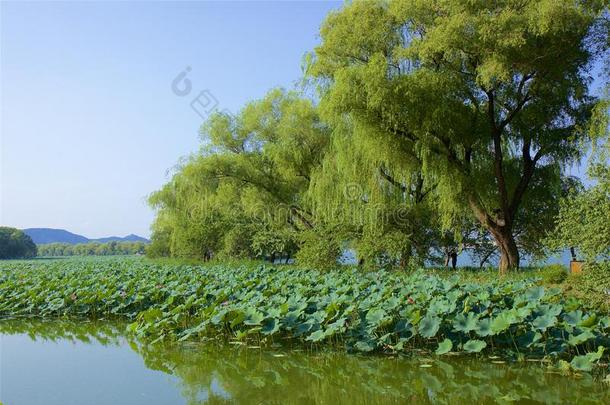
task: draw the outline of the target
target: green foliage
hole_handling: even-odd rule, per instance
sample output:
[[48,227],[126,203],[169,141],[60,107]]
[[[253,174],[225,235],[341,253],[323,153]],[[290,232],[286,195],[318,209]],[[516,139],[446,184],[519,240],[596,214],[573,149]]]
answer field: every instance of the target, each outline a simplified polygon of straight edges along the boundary
[[[608,110],[605,111],[605,125],[606,131],[597,139],[606,142],[596,146],[589,168],[589,175],[595,182],[594,186],[586,190],[572,189],[565,198],[561,200],[559,211],[553,231],[548,234],[546,240],[547,245],[553,250],[559,250],[574,246],[589,262],[601,259],[610,259],[610,167],[608,163],[610,158],[610,136],[607,131],[608,125]],[[610,102],[606,100],[603,105],[607,109]]]
[[582,356],[577,356],[572,360],[570,364],[575,370],[589,372],[591,371],[594,363],[600,360],[603,355],[605,348],[600,346],[597,352],[592,352]]
[[[519,248],[537,250],[536,241],[551,222],[556,209],[555,198],[560,194],[561,172],[584,153],[583,142],[593,135],[587,129],[596,101],[587,91],[589,69],[599,55],[597,49],[606,47],[607,27],[602,16],[604,1],[580,2],[548,0],[525,3],[508,1],[490,2],[381,0],[351,2],[328,16],[321,29],[321,43],[309,57],[308,74],[319,81],[321,93],[320,109],[323,117],[335,127],[332,137],[341,137],[326,167],[337,167],[338,175],[330,169],[321,184],[332,185],[334,180],[359,172],[368,177],[357,182],[365,192],[363,205],[375,199],[377,180],[373,173],[380,170],[391,185],[399,184],[393,194],[400,197],[413,192],[418,178],[429,190],[433,216],[439,214],[444,229],[453,229],[465,212],[492,235],[501,253],[500,267],[504,270],[519,265]],[[364,160],[358,152],[363,150],[368,154]],[[345,165],[351,156],[352,165]]]
[[468,341],[463,345],[463,349],[467,352],[472,353],[477,353],[484,349],[487,345],[486,342],[479,340],[474,339]]
[[491,349],[508,357],[523,355],[538,357],[550,355],[568,360],[610,344],[607,333],[610,319],[563,302],[557,291],[538,287],[535,280],[508,280],[483,283],[460,282],[457,277],[446,279],[419,271],[409,274],[383,271],[365,272],[350,268],[324,272],[294,268],[208,266],[162,263],[134,258],[100,259],[27,262],[23,261],[0,264],[0,317],[51,317],[66,316],[96,318],[118,317],[132,321],[129,331],[143,338],[154,340],[195,340],[207,337],[230,337],[262,343],[288,339],[309,343],[339,344],[355,351],[382,351],[397,352],[425,349],[442,353],[451,349],[474,353]]
[[570,275],[566,282],[566,292],[575,296],[583,302],[588,308],[597,308],[602,311],[610,313],[610,262],[606,261],[593,264],[585,264],[583,272]]
[[255,256],[263,259],[268,257],[281,258],[284,256],[288,259],[293,256],[298,249],[298,241],[295,240],[296,236],[296,232],[294,230],[283,228],[269,230],[265,229],[257,231],[253,236],[251,244],[251,248],[253,249]]
[[436,351],[434,352],[438,355],[442,355],[448,353],[452,350],[453,346],[453,342],[449,339],[446,338],[440,343]]
[[100,256],[125,255],[144,254],[147,248],[147,244],[143,242],[112,241],[103,243],[97,242],[91,242],[78,244],[60,243],[54,243],[38,245],[38,256],[44,257],[63,256]]
[[[170,182],[150,196],[149,202],[157,211],[149,255],[210,259],[215,258],[294,258],[303,265],[331,268],[344,247],[355,250],[359,263],[368,269],[412,268],[430,263],[441,264],[455,252],[467,251],[483,266],[499,257],[500,270],[519,267],[520,253],[542,258],[546,252],[539,240],[548,233],[559,211],[556,247],[576,244],[589,255],[605,254],[609,246],[608,190],[596,188],[557,204],[574,179],[566,178],[563,172],[607,134],[608,98],[596,99],[588,90],[590,69],[607,47],[608,26],[603,1],[542,0],[523,4],[512,1],[466,3],[454,0],[439,3],[414,0],[352,1],[328,15],[320,30],[321,43],[306,58],[306,80],[318,84],[319,94],[310,99],[299,93],[273,89],[264,98],[249,103],[236,115],[215,112],[201,128],[202,146],[199,152],[181,160]],[[600,179],[609,179],[606,159],[599,158],[591,171]]]
[[203,145],[200,152],[184,160],[169,183],[150,196],[150,204],[158,211],[154,225],[150,252],[151,256],[169,255],[178,257],[211,258],[273,258],[293,256],[296,249],[297,233],[313,228],[313,220],[305,194],[313,168],[317,166],[328,142],[328,127],[320,121],[312,103],[293,92],[273,90],[263,99],[250,103],[235,117],[225,113],[214,113],[201,129]]
[[335,233],[330,229],[321,229],[322,227],[303,232],[300,236],[300,248],[296,255],[296,259],[298,263],[306,264],[316,269],[327,270],[338,267],[338,259],[340,258],[342,250],[342,239],[339,233]]
[[[502,403],[510,401],[544,403],[607,403],[608,387],[586,375],[575,378],[567,378],[535,363],[497,366],[498,361],[481,356],[477,361],[459,356],[447,356],[422,359],[419,355],[388,358],[376,356],[352,356],[333,350],[294,350],[276,345],[271,348],[258,349],[233,340],[231,345],[208,341],[198,344],[153,345],[124,336],[124,324],[111,322],[71,322],[66,320],[40,321],[35,319],[3,320],[0,331],[4,335],[27,335],[36,340],[19,347],[23,351],[43,343],[65,345],[76,343],[110,346],[111,351],[133,350],[132,355],[139,356],[140,366],[136,371],[143,372],[145,367],[168,376],[168,388],[178,387],[188,405],[200,404],[203,394],[212,403],[232,402],[237,403],[350,403],[429,403],[433,397],[435,403]],[[210,390],[210,381],[223,387],[223,391]]]
[[37,252],[37,248],[30,237],[20,230],[8,227],[0,227],[0,259],[7,259],[28,258],[36,256]]
[[550,265],[546,266],[541,269],[540,274],[545,284],[560,284],[564,282],[568,277],[568,270],[564,266],[557,264],[553,264],[555,265]]
[[[475,361],[461,356],[450,356],[422,358],[418,353],[413,356],[394,356],[390,358],[375,356],[351,356],[336,350],[292,350],[288,347],[254,348],[235,341],[230,345],[209,341],[198,344],[153,345],[127,337],[133,355],[140,356],[139,373],[144,367],[168,375],[167,387],[178,387],[184,398],[184,403],[191,405],[200,404],[204,396],[209,403],[267,404],[272,403],[298,404],[303,403],[408,404],[412,403],[473,404],[503,403],[511,401],[526,403],[578,404],[582,403],[603,404],[608,402],[608,386],[585,375],[575,378],[567,378],[533,362],[526,364],[494,364],[502,361],[481,357]],[[0,332],[4,335],[29,335],[34,341],[20,345],[20,350],[26,351],[43,343],[62,345],[77,343],[109,346],[120,354],[126,345],[123,324],[110,322],[72,322],[64,320],[44,321],[33,319],[3,320],[0,324]],[[210,390],[210,381],[222,387],[222,391]],[[10,366],[4,361],[5,370]]]
[[548,240],[549,245],[556,250],[568,247],[576,247],[587,259],[594,260],[599,257],[610,259],[610,188],[604,190],[599,185],[579,194],[573,195],[561,201],[560,210],[556,225],[556,229],[549,235]]

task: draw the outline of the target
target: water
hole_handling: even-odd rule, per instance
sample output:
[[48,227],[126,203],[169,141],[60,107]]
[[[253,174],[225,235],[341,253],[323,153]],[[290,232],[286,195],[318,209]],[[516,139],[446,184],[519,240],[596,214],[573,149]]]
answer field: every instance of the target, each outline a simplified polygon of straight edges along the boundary
[[564,403],[569,404],[610,403],[610,387],[588,377],[576,378],[549,373],[544,365],[531,363],[513,364],[495,364],[489,359],[420,357],[415,359],[346,355],[338,352],[307,352],[278,347],[264,349],[214,343],[194,343],[150,346],[125,338],[123,324],[80,322],[0,321],[0,399],[5,405],[162,404],[208,404],[231,403],[258,404],[323,404],[486,403],[500,403],[515,400],[521,403]]

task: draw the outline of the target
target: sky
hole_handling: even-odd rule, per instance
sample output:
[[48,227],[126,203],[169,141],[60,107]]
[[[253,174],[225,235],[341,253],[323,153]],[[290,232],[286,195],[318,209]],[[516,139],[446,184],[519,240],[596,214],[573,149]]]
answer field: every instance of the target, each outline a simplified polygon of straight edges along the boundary
[[[212,107],[236,112],[247,102],[261,97],[273,87],[295,88],[302,75],[302,57],[319,43],[318,29],[328,12],[341,6],[342,2],[323,1],[175,2],[138,1],[60,2],[1,2],[0,6],[0,225],[22,228],[39,227],[61,228],[93,238],[134,233],[148,237],[155,212],[145,204],[147,196],[167,182],[180,157],[197,151],[200,144],[198,130]],[[575,167],[570,174],[582,174],[582,167]]]
[[[0,6],[0,225],[22,228],[39,227],[62,228],[92,238],[133,233],[148,237],[154,213],[146,204],[146,197],[165,183],[180,157],[196,151],[199,146],[198,131],[211,106],[235,112],[247,102],[261,97],[273,87],[293,88],[300,78],[302,57],[319,42],[318,30],[326,14],[343,2],[2,2]],[[190,90],[183,80],[174,81],[182,72],[190,83]]]

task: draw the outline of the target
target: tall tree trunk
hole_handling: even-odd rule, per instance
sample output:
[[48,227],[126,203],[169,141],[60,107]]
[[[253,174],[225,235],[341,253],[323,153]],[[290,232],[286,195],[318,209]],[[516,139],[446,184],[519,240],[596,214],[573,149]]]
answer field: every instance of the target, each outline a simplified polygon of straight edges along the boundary
[[488,229],[493,237],[500,251],[500,260],[499,267],[500,273],[504,274],[513,269],[518,269],[519,265],[519,251],[514,237],[512,231],[512,216],[504,215],[503,223],[499,223],[498,218],[490,216],[482,207],[475,197],[471,195],[469,201],[471,207],[476,217],[484,227]]
[[493,236],[500,251],[500,258],[499,269],[500,273],[505,274],[509,271],[518,268],[520,259],[517,245],[510,229],[503,227],[499,227],[490,229],[492,236]]

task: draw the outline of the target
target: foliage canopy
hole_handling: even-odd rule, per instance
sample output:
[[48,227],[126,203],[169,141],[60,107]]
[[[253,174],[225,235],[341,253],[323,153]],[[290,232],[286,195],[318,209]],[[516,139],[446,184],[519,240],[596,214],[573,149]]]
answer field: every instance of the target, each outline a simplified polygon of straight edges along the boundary
[[36,256],[37,250],[36,246],[30,237],[20,230],[8,227],[0,227],[0,259],[9,259],[28,258]]

